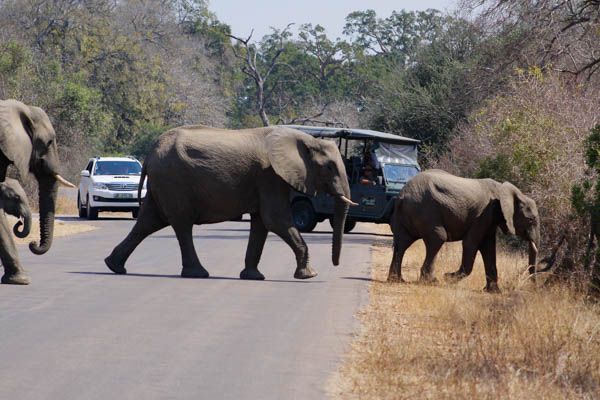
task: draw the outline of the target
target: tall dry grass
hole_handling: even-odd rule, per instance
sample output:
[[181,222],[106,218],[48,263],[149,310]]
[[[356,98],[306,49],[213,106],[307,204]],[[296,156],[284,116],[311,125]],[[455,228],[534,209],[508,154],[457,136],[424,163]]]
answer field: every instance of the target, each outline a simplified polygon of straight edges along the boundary
[[[499,250],[498,263],[502,295],[492,295],[481,292],[485,282],[481,258],[477,260],[473,274],[455,286],[443,284],[426,286],[415,283],[403,284],[385,282],[391,254],[390,239],[376,244],[373,250],[373,280],[370,305],[360,315],[363,327],[338,374],[331,382],[330,389],[334,397],[367,399],[444,398],[496,399],[500,398],[531,399],[600,399],[600,307],[589,303],[573,288],[542,288],[522,274],[526,264],[526,255]],[[437,275],[457,269],[460,262],[460,244],[445,244],[437,259]],[[415,282],[424,256],[423,242],[418,242],[407,252],[403,267],[405,279]]]

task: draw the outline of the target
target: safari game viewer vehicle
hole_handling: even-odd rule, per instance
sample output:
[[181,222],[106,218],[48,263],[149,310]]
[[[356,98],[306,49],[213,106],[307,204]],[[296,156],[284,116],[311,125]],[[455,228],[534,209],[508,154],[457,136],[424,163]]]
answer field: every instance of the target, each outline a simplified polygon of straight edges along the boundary
[[[92,220],[97,219],[99,211],[118,211],[131,212],[133,217],[136,218],[139,210],[138,189],[142,166],[138,160],[131,157],[96,157],[90,159],[85,169],[81,171],[81,177],[78,190],[77,206],[79,211],[79,217]],[[144,198],[146,191],[146,182],[141,194]]]
[[[351,231],[358,222],[390,223],[395,198],[404,185],[420,171],[417,159],[417,150],[418,140],[371,130],[291,125],[287,126],[304,132],[318,138],[336,140],[344,161],[352,195],[352,200],[360,205],[350,208],[346,222],[345,232]],[[334,199],[327,194],[318,194],[313,198],[298,192],[293,192],[291,201],[294,223],[301,232],[311,232],[317,223],[333,217]]]

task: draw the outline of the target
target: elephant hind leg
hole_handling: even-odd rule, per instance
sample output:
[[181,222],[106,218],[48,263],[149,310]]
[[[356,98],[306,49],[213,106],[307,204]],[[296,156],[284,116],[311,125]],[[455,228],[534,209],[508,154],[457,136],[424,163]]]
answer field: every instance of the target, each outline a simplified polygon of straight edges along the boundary
[[260,260],[268,232],[262,220],[258,214],[251,214],[251,224],[250,233],[245,260],[245,268],[240,273],[240,278],[250,280],[264,280],[264,276],[258,269],[258,264]]
[[477,252],[479,247],[475,240],[473,240],[470,238],[466,238],[462,243],[462,254],[461,265],[457,271],[445,274],[445,280],[451,283],[455,283],[463,279],[471,274],[474,264]]
[[406,251],[415,241],[404,229],[399,227],[394,231],[393,255],[389,270],[387,281],[390,282],[404,282],[401,270],[403,258]]
[[433,283],[437,281],[434,275],[434,265],[435,259],[444,242],[442,239],[436,237],[434,238],[424,239],[426,248],[426,256],[423,264],[421,270],[420,281],[428,283]]
[[124,266],[128,258],[135,249],[146,237],[168,225],[163,219],[158,211],[157,207],[149,194],[143,204],[135,224],[131,231],[124,240],[115,247],[109,256],[105,258],[105,263],[111,271],[117,274],[126,274],[126,270]]
[[193,229],[193,224],[185,222],[187,223],[175,224],[173,226],[180,246],[182,261],[182,267],[181,276],[187,278],[208,278],[210,273],[202,266],[199,260],[194,246],[192,233]]

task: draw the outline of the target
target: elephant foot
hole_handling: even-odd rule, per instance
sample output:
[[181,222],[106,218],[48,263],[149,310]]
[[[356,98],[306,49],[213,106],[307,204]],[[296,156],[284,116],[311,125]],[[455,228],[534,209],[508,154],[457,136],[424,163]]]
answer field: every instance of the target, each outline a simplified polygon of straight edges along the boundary
[[459,271],[448,273],[447,272],[444,276],[445,281],[451,283],[455,283],[461,280],[467,276],[467,275],[459,270]]
[[123,264],[114,262],[109,255],[104,261],[108,268],[116,274],[122,275],[123,274],[127,274],[127,272]]
[[307,279],[312,278],[318,275],[316,271],[315,271],[310,267],[308,266],[304,268],[297,268],[294,274],[294,278],[297,279]]
[[437,278],[436,278],[432,275],[427,275],[421,275],[419,279],[419,282],[423,284],[430,285],[436,285],[438,282]]
[[403,283],[407,283],[406,282],[402,277],[402,276],[391,274],[389,274],[387,280],[387,282]]
[[200,267],[190,268],[183,267],[181,273],[181,277],[186,278],[208,278],[209,276],[209,272],[201,266]]
[[8,275],[9,274],[4,274],[1,279],[1,283],[4,284],[23,285],[27,285],[31,282],[30,281],[29,277],[23,272],[17,272],[19,273],[15,273]]
[[265,278],[263,274],[257,269],[253,269],[245,268],[240,273],[240,279],[249,280],[264,280]]
[[501,292],[498,286],[497,282],[488,282],[484,288],[483,290],[488,293],[496,294],[501,293]]

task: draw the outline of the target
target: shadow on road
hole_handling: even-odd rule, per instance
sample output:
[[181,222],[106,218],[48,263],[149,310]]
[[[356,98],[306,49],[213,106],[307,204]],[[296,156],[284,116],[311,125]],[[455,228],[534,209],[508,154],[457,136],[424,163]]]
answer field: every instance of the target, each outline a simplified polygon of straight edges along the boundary
[[100,217],[96,220],[89,220],[84,218],[80,218],[77,216],[63,215],[59,215],[54,218],[57,220],[65,222],[92,222],[115,221],[133,221],[134,219],[130,217]]
[[340,277],[340,279],[351,280],[357,280],[371,282],[375,282],[376,280],[371,279],[373,278],[363,277]]
[[[115,276],[122,277],[126,276],[139,277],[164,278],[175,278],[185,280],[221,280],[246,281],[242,279],[233,277],[211,276],[208,278],[183,278],[179,275],[163,274],[135,273],[129,273],[121,275],[110,272],[79,271],[69,271],[68,274],[94,275],[107,276]],[[287,283],[303,284],[324,283],[326,282],[322,280],[289,280],[269,279],[265,279],[264,282]]]

